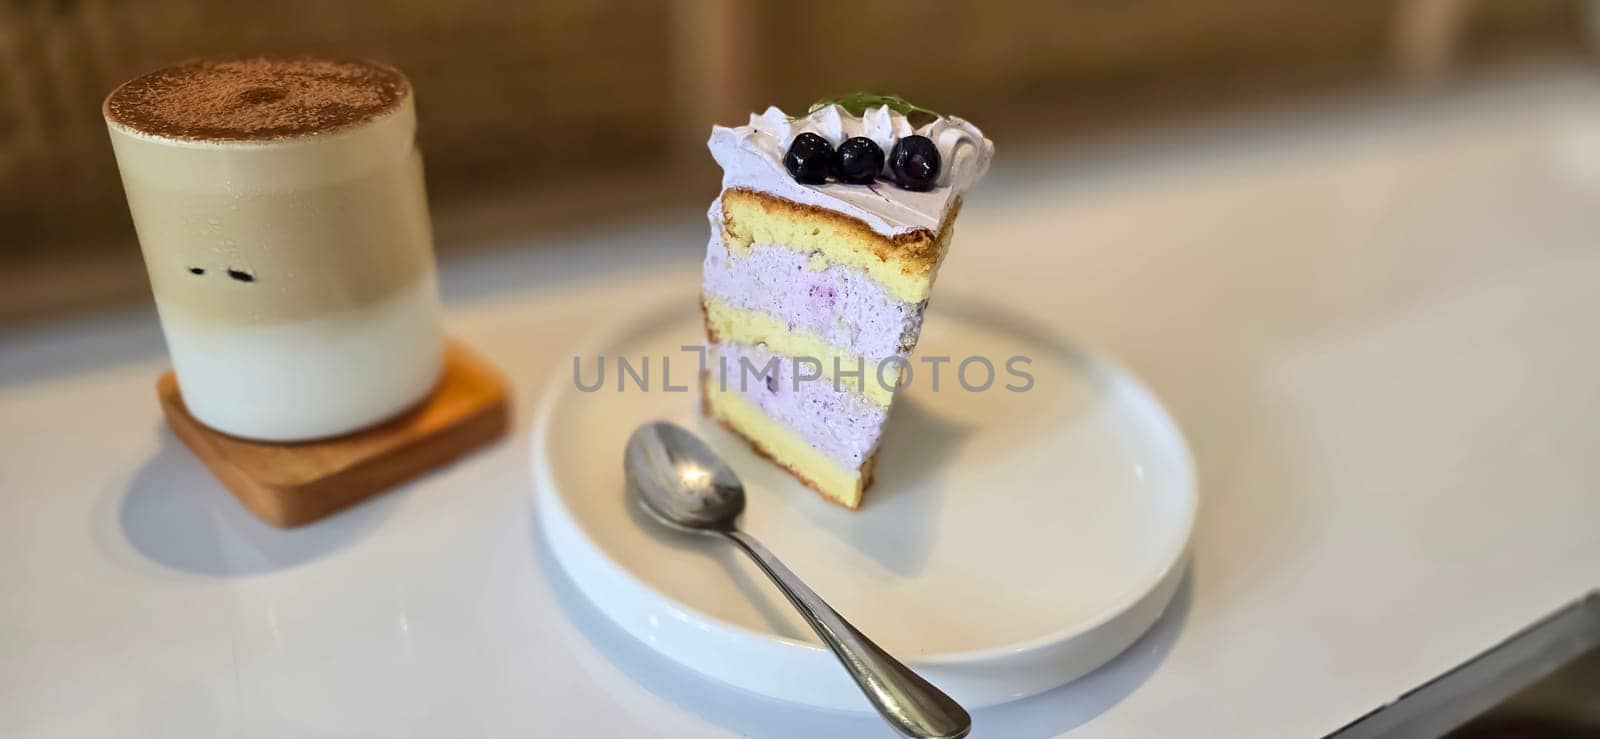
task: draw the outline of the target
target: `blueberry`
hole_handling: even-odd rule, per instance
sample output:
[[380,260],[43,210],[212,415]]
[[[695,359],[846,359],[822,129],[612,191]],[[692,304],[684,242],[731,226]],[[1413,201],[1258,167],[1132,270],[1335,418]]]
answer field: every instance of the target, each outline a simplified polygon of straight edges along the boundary
[[918,135],[910,135],[902,138],[895,144],[890,156],[890,167],[899,186],[907,190],[922,191],[932,189],[936,183],[941,165],[941,156],[936,146],[929,138]]
[[853,137],[843,142],[839,147],[834,157],[833,175],[842,182],[853,184],[871,184],[883,168],[885,159],[883,151],[874,141],[865,137]]
[[796,181],[806,184],[821,184],[825,182],[832,167],[833,155],[833,148],[828,141],[818,134],[806,132],[795,137],[784,158],[785,167]]

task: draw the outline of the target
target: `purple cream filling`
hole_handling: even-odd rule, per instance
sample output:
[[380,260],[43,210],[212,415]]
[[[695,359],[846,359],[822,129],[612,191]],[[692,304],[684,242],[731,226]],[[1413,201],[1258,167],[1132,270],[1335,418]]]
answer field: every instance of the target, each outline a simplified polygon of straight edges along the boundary
[[714,232],[704,264],[704,290],[738,307],[765,312],[786,320],[791,330],[808,330],[817,333],[826,342],[863,356],[874,363],[890,356],[904,356],[907,347],[915,344],[922,320],[923,304],[909,304],[895,298],[879,283],[856,270],[833,264],[820,271],[808,268],[809,255],[786,247],[755,243],[744,257],[731,256]]
[[[719,367],[726,367],[726,388],[760,408],[762,412],[794,430],[808,443],[846,468],[858,468],[877,446],[888,409],[877,405],[847,390],[838,390],[826,379],[794,381],[794,363],[789,357],[768,351],[765,347],[719,342],[714,351],[727,362],[713,365],[711,382],[718,382]],[[778,361],[765,372],[772,358]]]

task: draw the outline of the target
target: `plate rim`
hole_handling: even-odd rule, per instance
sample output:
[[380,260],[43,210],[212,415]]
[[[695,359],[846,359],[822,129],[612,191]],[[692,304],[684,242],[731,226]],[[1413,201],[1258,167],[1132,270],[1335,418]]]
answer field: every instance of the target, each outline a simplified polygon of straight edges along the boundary
[[[933,667],[965,667],[1064,645],[1112,622],[1130,612],[1171,578],[1175,571],[1188,566],[1192,557],[1190,550],[1199,507],[1197,468],[1193,451],[1182,428],[1156,394],[1117,358],[1089,342],[1073,339],[1002,303],[954,290],[955,303],[991,304],[1025,325],[1072,348],[1117,379],[1172,437],[1181,471],[1182,509],[1179,514],[1182,535],[1170,538],[1174,545],[1159,555],[1164,564],[1128,588],[1096,617],[1049,633],[1005,645],[925,654],[904,660],[909,665]],[[759,630],[712,615],[693,605],[670,596],[638,577],[593,540],[556,490],[545,449],[550,439],[551,419],[567,378],[558,372],[540,389],[529,448],[537,495],[556,507],[582,535],[589,549],[615,574],[625,579],[630,585],[702,623],[745,636],[813,653],[830,654],[825,646]],[[684,311],[681,298],[646,305],[644,309],[619,314],[577,346],[576,356],[590,355],[624,337],[638,325],[678,320],[665,318]]]

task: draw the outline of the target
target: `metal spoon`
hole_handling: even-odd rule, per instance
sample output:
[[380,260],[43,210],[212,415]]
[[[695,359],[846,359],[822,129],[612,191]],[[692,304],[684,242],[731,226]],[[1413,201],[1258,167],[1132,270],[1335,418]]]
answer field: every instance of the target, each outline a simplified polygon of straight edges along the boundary
[[745,493],[737,476],[706,444],[689,431],[668,422],[652,422],[637,428],[629,439],[624,456],[628,489],[651,517],[676,530],[725,538],[750,555],[810,624],[820,639],[831,649],[880,714],[902,735],[919,739],[961,739],[971,730],[971,717],[959,704],[881,649],[853,627],[756,540],[736,528],[735,521],[745,507]]

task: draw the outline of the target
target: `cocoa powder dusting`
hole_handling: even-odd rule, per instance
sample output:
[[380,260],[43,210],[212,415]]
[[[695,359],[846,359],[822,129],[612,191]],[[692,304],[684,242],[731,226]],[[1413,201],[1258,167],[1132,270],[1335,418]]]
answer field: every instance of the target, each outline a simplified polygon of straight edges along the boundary
[[190,61],[133,79],[113,91],[104,102],[105,117],[121,125],[154,136],[193,140],[266,140],[327,132],[362,123],[396,108],[410,92],[409,82],[399,70],[369,61],[320,59],[311,57],[255,57],[234,59]]

